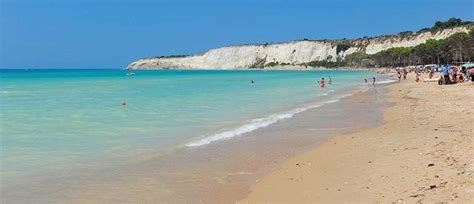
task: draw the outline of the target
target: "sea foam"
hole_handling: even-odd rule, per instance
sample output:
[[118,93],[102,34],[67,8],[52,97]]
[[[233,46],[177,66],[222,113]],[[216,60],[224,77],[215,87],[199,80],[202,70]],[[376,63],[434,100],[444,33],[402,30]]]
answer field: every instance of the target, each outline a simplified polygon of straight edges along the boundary
[[385,84],[394,83],[398,81],[399,80],[391,79],[387,79],[389,80],[385,80],[377,82],[375,83],[377,84]]
[[263,118],[253,119],[248,123],[237,128],[222,132],[206,137],[197,140],[189,143],[185,144],[185,146],[190,147],[197,147],[207,145],[219,141],[229,139],[240,136],[258,129],[261,128],[266,127],[275,123],[281,120],[291,118],[295,115],[302,112],[328,104],[337,102],[341,99],[353,95],[351,94],[346,94],[340,96],[337,98],[317,103],[308,105],[303,107],[293,109],[289,111],[284,112],[277,114],[273,114]]

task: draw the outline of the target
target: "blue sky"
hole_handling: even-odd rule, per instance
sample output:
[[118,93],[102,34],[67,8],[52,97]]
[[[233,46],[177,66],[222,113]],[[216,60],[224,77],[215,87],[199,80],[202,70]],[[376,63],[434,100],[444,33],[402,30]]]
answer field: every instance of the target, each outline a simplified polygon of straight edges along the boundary
[[408,30],[418,30],[424,27],[431,27],[435,21],[456,17],[466,20],[474,20],[474,0],[314,0],[239,0],[201,0],[81,0],[0,0],[0,68],[122,68],[135,59],[147,56],[178,54],[190,54],[207,50],[211,48],[234,44],[249,43],[262,43],[306,38],[321,39],[353,38],[395,33]]

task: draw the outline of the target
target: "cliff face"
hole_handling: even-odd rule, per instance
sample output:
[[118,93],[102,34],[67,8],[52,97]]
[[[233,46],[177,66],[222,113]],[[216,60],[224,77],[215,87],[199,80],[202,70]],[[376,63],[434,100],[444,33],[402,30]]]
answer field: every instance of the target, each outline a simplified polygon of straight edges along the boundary
[[[430,39],[444,39],[458,32],[468,32],[469,28],[466,26],[442,30],[436,33],[426,32],[417,33],[404,36],[398,35],[369,38],[363,38],[352,40],[335,40],[313,41],[306,40],[269,44],[232,46],[213,49],[201,54],[181,57],[166,57],[148,58],[140,59],[127,65],[129,69],[167,69],[171,68],[184,69],[225,69],[248,68],[258,68],[272,62],[281,64],[284,63],[296,65],[313,61],[323,61],[321,60],[335,61],[339,58],[343,58],[347,55],[359,51],[363,51],[368,54],[373,54],[394,47],[406,47],[415,46],[425,42]],[[342,49],[341,43],[346,46]]]

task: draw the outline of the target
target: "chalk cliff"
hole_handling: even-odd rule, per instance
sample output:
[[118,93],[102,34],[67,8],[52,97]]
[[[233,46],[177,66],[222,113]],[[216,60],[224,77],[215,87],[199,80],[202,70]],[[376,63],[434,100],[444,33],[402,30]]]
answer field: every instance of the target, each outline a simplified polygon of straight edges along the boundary
[[335,61],[339,58],[341,59],[350,54],[358,51],[362,51],[368,54],[373,54],[394,47],[406,47],[415,46],[423,43],[430,39],[444,39],[456,33],[469,31],[469,26],[461,26],[442,30],[434,33],[429,31],[423,32],[374,37],[371,38],[367,37],[350,40],[300,40],[288,42],[250,45],[241,45],[224,47],[213,49],[203,53],[186,56],[173,56],[146,58],[140,59],[128,65],[128,69],[215,69],[261,68],[270,63],[297,65],[314,61]]

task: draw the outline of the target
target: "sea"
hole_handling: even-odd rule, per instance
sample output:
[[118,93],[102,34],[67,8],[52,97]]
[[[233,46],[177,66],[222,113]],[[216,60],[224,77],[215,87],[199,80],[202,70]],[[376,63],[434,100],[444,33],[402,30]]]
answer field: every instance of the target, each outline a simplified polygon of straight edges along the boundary
[[[0,70],[0,137],[1,149],[0,160],[1,164],[0,175],[4,184],[26,183],[25,178],[52,175],[80,169],[96,169],[122,166],[139,161],[177,153],[181,150],[210,148],[214,145],[241,137],[258,137],[253,132],[291,118],[306,111],[325,107],[326,104],[334,103],[358,91],[365,91],[372,87],[372,77],[376,77],[379,84],[392,82],[386,76],[366,70],[299,70],[295,71],[271,70],[147,70],[93,69],[51,69],[33,70]],[[325,79],[325,87],[321,88],[318,82]],[[363,79],[368,79],[370,83],[365,83]]]

